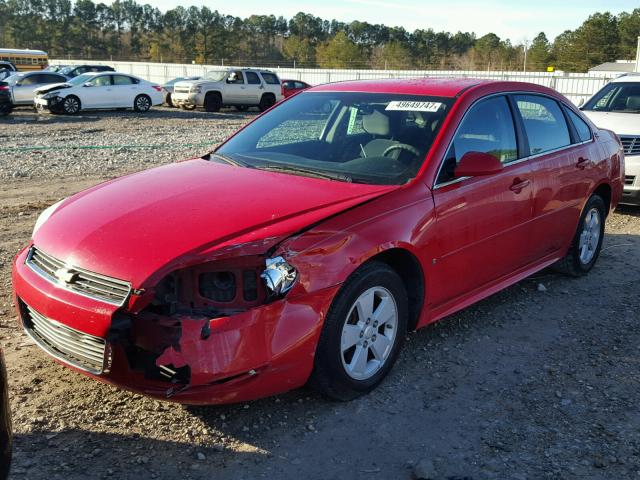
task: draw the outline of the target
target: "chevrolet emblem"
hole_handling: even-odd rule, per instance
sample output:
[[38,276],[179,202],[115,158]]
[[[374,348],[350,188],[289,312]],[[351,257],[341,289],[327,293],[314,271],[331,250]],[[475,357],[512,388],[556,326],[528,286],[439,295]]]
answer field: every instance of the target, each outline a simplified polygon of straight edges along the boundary
[[57,279],[62,283],[69,284],[73,282],[77,278],[78,273],[72,270],[63,267],[56,270],[54,274]]

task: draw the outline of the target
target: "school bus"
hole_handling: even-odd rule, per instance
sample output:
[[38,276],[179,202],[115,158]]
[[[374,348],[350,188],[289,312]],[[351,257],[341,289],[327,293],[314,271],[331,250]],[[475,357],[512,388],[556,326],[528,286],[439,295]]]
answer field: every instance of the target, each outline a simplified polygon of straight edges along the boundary
[[48,66],[48,57],[46,52],[39,50],[1,49],[0,47],[0,61],[11,61],[19,71],[23,71],[42,70]]

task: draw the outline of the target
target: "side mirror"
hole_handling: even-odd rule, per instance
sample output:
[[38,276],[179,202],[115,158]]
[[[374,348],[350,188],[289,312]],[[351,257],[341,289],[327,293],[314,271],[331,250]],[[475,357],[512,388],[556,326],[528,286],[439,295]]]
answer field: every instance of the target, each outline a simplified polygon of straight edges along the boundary
[[83,87],[92,87],[95,85],[91,84],[93,83],[87,82],[83,84]]
[[479,152],[471,151],[466,153],[465,153],[456,167],[454,174],[456,178],[464,177],[481,176],[496,174],[503,170],[503,164],[496,158],[490,154]]

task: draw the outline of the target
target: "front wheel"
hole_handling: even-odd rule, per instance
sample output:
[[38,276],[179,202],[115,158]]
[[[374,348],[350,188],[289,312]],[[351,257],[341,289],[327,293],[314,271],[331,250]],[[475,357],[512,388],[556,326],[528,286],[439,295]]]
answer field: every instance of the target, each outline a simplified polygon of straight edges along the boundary
[[0,117],[2,116],[6,116],[10,114],[12,110],[12,104],[8,103],[0,103]]
[[206,95],[204,102],[204,108],[206,112],[218,112],[222,106],[222,100],[221,96],[217,93],[210,93]]
[[407,331],[408,299],[402,280],[396,272],[384,263],[372,261],[359,268],[345,283],[335,298],[327,315],[315,355],[314,368],[310,381],[311,385],[330,398],[345,401],[355,398],[374,389],[390,371],[399,353]]
[[79,112],[81,108],[81,104],[79,98],[72,95],[65,98],[62,102],[62,109],[65,113],[69,115],[73,115]]
[[571,245],[566,255],[553,266],[558,271],[575,277],[584,275],[592,269],[598,259],[601,249],[604,236],[604,232],[606,213],[606,208],[604,200],[599,195],[595,194],[589,198],[584,208],[579,221],[578,227]]
[[138,95],[134,101],[134,110],[138,112],[146,112],[150,110],[152,103],[150,97],[146,95]]

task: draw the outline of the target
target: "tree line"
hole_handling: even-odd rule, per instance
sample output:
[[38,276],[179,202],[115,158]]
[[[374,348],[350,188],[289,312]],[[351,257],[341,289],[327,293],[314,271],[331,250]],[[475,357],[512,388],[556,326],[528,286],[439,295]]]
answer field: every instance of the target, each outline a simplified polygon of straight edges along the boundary
[[479,37],[469,32],[437,32],[430,28],[408,31],[403,28],[357,21],[347,23],[334,20],[327,20],[301,12],[289,19],[272,15],[254,15],[243,19],[203,7],[178,7],[165,12],[134,0],[115,0],[112,4],[96,3],[89,0],[0,0],[0,48],[30,48],[46,50],[52,58],[126,60],[183,63],[317,67],[328,68],[508,70],[523,70],[526,50],[526,70],[545,70],[549,67],[569,71],[584,71],[597,64],[622,58],[633,59],[640,30],[640,8],[614,16],[608,12],[593,14],[574,30],[567,30],[550,42],[543,32],[525,44],[515,44],[492,33]]

